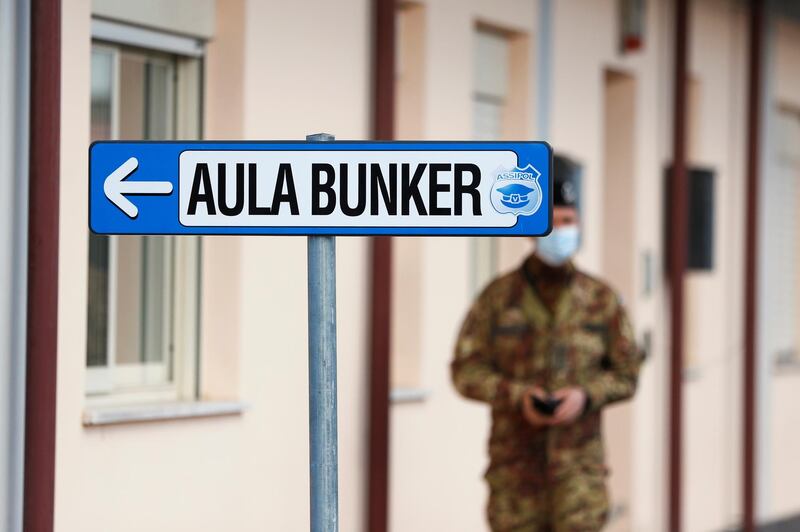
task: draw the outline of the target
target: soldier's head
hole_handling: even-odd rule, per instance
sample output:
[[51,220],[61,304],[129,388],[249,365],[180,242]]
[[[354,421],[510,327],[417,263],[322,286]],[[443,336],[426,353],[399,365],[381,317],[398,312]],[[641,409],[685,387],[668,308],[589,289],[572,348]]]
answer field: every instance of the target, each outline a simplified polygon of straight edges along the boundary
[[536,254],[545,262],[553,266],[559,266],[570,260],[578,250],[580,243],[580,165],[563,155],[555,154],[553,160],[553,229],[549,235],[537,239]]

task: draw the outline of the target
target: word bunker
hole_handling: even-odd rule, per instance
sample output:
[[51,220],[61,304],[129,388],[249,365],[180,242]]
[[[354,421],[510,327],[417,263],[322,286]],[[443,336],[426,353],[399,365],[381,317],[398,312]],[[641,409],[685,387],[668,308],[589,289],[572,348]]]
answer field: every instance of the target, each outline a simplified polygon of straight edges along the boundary
[[[357,176],[351,176],[349,163],[340,163],[337,168],[328,163],[311,163],[311,215],[330,215],[338,209],[346,216],[360,216],[368,212],[374,216],[384,213],[393,216],[411,214],[412,205],[418,215],[462,215],[464,195],[471,199],[473,214],[481,214],[478,187],[481,179],[479,167],[470,163],[420,163],[413,166],[409,163],[390,163],[386,174],[379,163],[357,163]],[[248,215],[279,215],[282,207],[294,215],[300,215],[294,173],[291,163],[279,163],[276,178],[259,174],[257,163],[239,163],[218,163],[215,171],[206,163],[196,163],[187,210],[189,215],[196,215],[199,206],[205,206],[205,213],[238,216],[246,207]],[[259,184],[271,191],[271,202],[268,197],[265,205],[259,205]],[[444,207],[442,196],[451,192],[452,187],[454,208]],[[427,197],[423,198],[421,186],[423,178],[427,178]],[[454,172],[451,179],[444,178],[443,173]],[[230,185],[229,174],[235,175]]]

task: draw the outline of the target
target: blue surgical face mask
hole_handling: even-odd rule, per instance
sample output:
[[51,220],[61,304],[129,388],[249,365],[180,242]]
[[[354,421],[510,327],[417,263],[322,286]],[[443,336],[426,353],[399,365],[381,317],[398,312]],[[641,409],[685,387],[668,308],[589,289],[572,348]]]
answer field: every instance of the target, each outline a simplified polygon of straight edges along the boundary
[[549,235],[537,239],[536,248],[536,253],[539,258],[550,266],[558,266],[562,265],[568,261],[574,256],[578,249],[580,241],[580,232],[577,225],[570,225],[561,227],[554,228]]

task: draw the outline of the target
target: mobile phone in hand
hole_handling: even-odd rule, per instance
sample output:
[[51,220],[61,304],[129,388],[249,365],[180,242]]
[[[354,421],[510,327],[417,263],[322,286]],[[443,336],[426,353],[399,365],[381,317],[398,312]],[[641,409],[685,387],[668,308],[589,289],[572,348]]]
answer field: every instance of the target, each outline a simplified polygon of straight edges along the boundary
[[552,416],[557,408],[560,404],[562,400],[549,397],[542,399],[536,396],[532,396],[533,406],[537,411],[544,415],[548,416]]

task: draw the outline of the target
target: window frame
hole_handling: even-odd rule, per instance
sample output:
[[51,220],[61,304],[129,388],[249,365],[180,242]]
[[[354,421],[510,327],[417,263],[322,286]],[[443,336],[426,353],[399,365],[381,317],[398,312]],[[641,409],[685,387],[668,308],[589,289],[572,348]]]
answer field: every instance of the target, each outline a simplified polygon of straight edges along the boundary
[[[472,138],[476,140],[510,140],[528,137],[531,99],[530,94],[531,42],[528,33],[478,19],[474,21],[472,29],[473,48],[472,67],[472,85],[470,94]],[[509,240],[496,237],[471,238],[469,244],[470,273],[468,280],[468,293],[475,297],[499,272],[501,267],[507,266],[501,262],[501,246]],[[486,79],[479,70],[485,57],[480,51],[482,46],[493,40],[502,42],[501,57],[495,60],[502,60],[502,66],[496,69],[502,74],[502,79],[496,79],[493,87],[491,82],[487,84]],[[478,129],[480,108],[494,108],[497,128],[494,136]]]
[[[108,259],[106,365],[90,367],[85,360],[86,377],[84,392],[88,406],[114,406],[124,404],[163,403],[184,400],[199,401],[201,269],[202,246],[200,237],[170,238],[164,258],[165,289],[168,295],[163,318],[167,333],[164,337],[164,360],[159,362],[141,362],[124,368],[116,363],[118,258],[119,236],[108,236]],[[164,48],[141,46],[123,39],[119,43],[110,41],[106,33],[98,35],[94,31],[90,52],[101,51],[111,55],[111,105],[109,134],[112,140],[120,137],[120,64],[122,55],[127,51],[142,54],[158,62],[172,62],[171,77],[168,90],[173,96],[167,104],[172,118],[169,137],[173,138],[178,135],[200,137],[202,120],[203,53],[182,53],[174,47]],[[179,95],[186,91],[187,82],[196,83],[197,108],[189,107],[178,102]],[[162,384],[146,385],[138,376],[149,373],[173,378]],[[158,36],[150,42],[158,43],[166,34],[136,27],[138,33],[151,33]],[[171,44],[176,39],[185,39],[197,43],[193,39],[169,35]],[[93,30],[99,21],[93,20]],[[197,130],[189,133],[190,128]]]
[[[510,61],[511,33],[489,25],[477,22],[472,29],[473,49],[472,66],[473,70],[471,97],[470,101],[472,114],[472,137],[476,140],[501,140],[505,135],[504,119],[508,112],[510,83],[508,72],[510,68]],[[485,285],[497,274],[498,258],[498,242],[495,237],[487,238],[471,238],[469,247],[470,261],[469,292],[472,296],[479,294]],[[492,94],[480,88],[479,75],[477,71],[480,67],[479,62],[481,58],[479,51],[481,39],[490,38],[501,40],[505,49],[502,55],[507,64],[503,69],[506,75],[506,79],[502,80],[502,94]],[[479,105],[494,107],[499,114],[499,129],[497,138],[487,138],[484,132],[478,131],[477,125]]]

